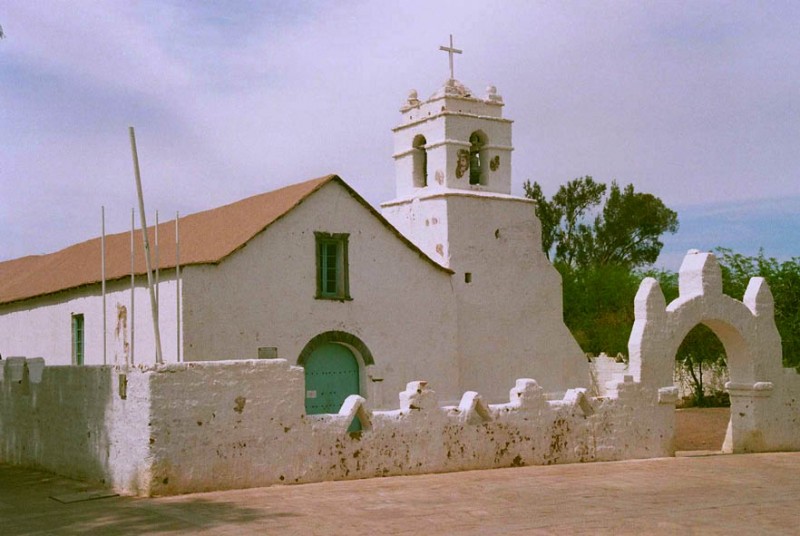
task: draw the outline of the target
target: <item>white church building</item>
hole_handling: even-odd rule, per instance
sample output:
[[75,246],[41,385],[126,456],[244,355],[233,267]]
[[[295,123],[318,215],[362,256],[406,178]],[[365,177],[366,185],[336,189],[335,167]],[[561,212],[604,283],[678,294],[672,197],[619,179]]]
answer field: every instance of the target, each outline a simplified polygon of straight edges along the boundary
[[[426,101],[412,91],[402,107],[400,124],[395,128],[396,198],[375,209],[338,175],[318,178],[179,219],[179,253],[174,221],[160,224],[157,293],[160,340],[165,362],[279,357],[306,368],[308,411],[337,411],[347,394],[362,394],[375,407],[391,405],[409,380],[423,378],[435,384],[442,400],[455,402],[464,390],[478,390],[489,400],[502,400],[517,377],[535,377],[548,392],[588,385],[587,360],[563,322],[560,277],[542,252],[539,225],[532,201],[511,195],[512,121],[503,117],[503,99],[491,85],[481,97],[452,77]],[[131,234],[105,236],[106,292],[103,298],[100,237],[45,255],[31,256],[0,263],[0,354],[43,357],[48,365],[147,364],[156,360],[155,339],[140,230],[134,239],[135,261],[131,269]],[[155,228],[149,227],[150,244],[155,243]]]
[[774,301],[764,278],[753,278],[741,300],[723,294],[721,270],[713,254],[690,250],[679,272],[679,297],[667,304],[656,279],[645,278],[635,299],[627,372],[611,371],[589,392],[590,365],[563,322],[561,279],[542,251],[540,226],[532,201],[511,195],[512,122],[502,116],[503,100],[492,85],[479,97],[453,77],[451,44],[451,74],[446,83],[424,102],[411,90],[395,129],[396,197],[375,209],[336,174],[307,181],[146,229],[156,269],[148,273],[141,231],[99,237],[53,253],[0,262],[0,462],[40,467],[77,478],[101,482],[123,494],[160,495],[277,484],[502,467],[673,456],[675,449],[675,352],[687,333],[700,322],[711,328],[725,345],[730,373],[731,418],[721,450],[734,453],[800,449],[800,373],[781,367],[781,340],[774,321]]

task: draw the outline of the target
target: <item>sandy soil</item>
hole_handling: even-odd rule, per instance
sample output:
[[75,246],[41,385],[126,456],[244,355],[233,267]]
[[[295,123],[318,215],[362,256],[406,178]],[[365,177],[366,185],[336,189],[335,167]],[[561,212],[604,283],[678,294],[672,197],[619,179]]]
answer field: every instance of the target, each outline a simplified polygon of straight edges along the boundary
[[676,410],[676,450],[680,451],[691,450],[720,450],[724,439],[730,414],[730,408],[689,408]]

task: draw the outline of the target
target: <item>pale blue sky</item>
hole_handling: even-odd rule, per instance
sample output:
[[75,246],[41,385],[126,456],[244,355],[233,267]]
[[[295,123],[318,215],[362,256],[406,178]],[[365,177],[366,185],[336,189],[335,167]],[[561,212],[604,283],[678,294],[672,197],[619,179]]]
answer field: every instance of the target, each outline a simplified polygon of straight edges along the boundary
[[149,220],[157,208],[165,218],[212,207],[315,176],[336,172],[375,205],[394,196],[391,128],[399,121],[399,107],[411,87],[427,97],[447,78],[447,56],[437,50],[451,32],[464,54],[456,58],[456,77],[477,92],[494,83],[506,101],[505,115],[514,120],[513,191],[521,195],[524,179],[538,180],[551,193],[564,181],[588,174],[601,181],[615,180],[655,194],[680,213],[682,231],[667,239],[662,264],[676,269],[685,249],[726,246],[754,255],[762,245],[772,257],[800,256],[800,86],[800,2],[436,2],[262,2],[234,2],[209,7],[198,2],[138,1],[9,1],[0,6],[0,22],[7,36],[0,46],[0,260],[52,251],[99,234],[100,205],[106,205],[108,231],[126,231],[135,197],[127,126],[136,127]]

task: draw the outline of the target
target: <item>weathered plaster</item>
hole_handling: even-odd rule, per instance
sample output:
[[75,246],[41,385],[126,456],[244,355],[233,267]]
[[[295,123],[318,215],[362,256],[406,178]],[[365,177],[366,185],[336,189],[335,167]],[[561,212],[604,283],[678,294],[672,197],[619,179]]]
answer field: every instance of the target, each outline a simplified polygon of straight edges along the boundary
[[[538,464],[567,463],[671,455],[671,439],[668,435],[672,406],[647,403],[657,397],[654,391],[629,381],[620,385],[618,398],[602,400],[586,397],[584,389],[570,390],[562,399],[549,400],[534,379],[518,379],[505,404],[487,404],[478,392],[465,392],[459,404],[442,406],[431,385],[423,381],[410,382],[400,394],[399,410],[373,411],[363,396],[350,396],[338,414],[306,416],[304,411],[303,370],[281,359],[173,364],[129,369],[127,398],[119,397],[118,372],[110,367],[46,367],[40,384],[12,382],[7,375],[1,385],[0,429],[4,433],[0,461],[38,466],[80,478],[104,481],[122,493],[157,495],[289,483]],[[363,430],[354,434],[346,431],[353,418],[361,420]]]
[[[13,355],[42,356],[51,365],[71,365],[72,334],[71,329],[71,314],[84,314],[85,357],[84,365],[103,365],[103,303],[99,283],[71,290],[13,303],[0,305],[0,351],[4,356]],[[130,341],[129,330],[132,319],[130,308],[130,279],[107,282],[106,309],[106,365],[123,364],[130,355]],[[145,277],[139,277],[136,281],[134,301],[134,358],[136,363],[155,363],[155,342],[149,296]],[[178,333],[176,327],[177,313],[175,275],[174,270],[160,272],[159,303],[160,332],[164,361],[176,361]]]
[[[19,358],[0,361],[0,368],[5,370],[0,383],[0,462],[42,468],[79,479],[102,482],[124,493],[147,493],[149,483],[148,438],[150,398],[149,377],[137,373],[127,375],[126,399],[119,398],[119,377],[123,370],[108,366],[47,366],[39,370],[37,361]],[[11,371],[18,367],[22,372],[21,377]]]

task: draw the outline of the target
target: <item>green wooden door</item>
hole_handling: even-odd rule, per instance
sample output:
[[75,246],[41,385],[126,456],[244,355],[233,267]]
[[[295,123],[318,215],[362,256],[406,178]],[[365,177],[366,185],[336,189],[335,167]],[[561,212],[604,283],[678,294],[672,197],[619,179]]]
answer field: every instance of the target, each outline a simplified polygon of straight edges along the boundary
[[352,352],[345,346],[333,343],[325,343],[314,350],[304,364],[306,393],[305,404],[307,414],[338,413],[345,399],[352,394],[359,394],[359,376],[358,363]]

